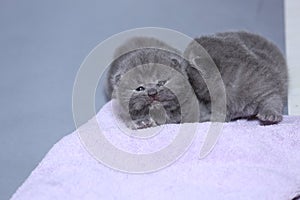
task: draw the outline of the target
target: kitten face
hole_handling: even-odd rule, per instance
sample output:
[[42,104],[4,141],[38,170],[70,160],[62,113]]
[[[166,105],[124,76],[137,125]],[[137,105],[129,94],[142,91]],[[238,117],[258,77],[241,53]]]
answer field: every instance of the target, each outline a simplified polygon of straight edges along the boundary
[[178,99],[183,99],[187,98],[186,92],[190,90],[188,90],[185,77],[175,70],[167,66],[156,64],[145,64],[147,65],[138,66],[130,70],[125,74],[123,75],[119,85],[115,90],[116,98],[119,102],[119,103],[130,116],[133,122],[133,128],[144,128],[167,123],[181,123],[181,107]]
[[190,84],[186,69],[190,66],[189,62],[180,55],[173,51],[156,48],[143,48],[130,51],[116,58],[110,66],[107,86],[107,96],[116,99],[121,109],[118,113],[129,128],[135,129],[155,126],[168,123],[177,123],[194,122],[199,121],[199,109],[198,101]]

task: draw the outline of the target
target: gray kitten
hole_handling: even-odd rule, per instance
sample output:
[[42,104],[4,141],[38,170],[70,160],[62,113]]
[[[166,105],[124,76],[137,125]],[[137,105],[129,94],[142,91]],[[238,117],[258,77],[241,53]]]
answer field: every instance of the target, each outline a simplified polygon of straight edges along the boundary
[[[287,67],[285,60],[279,49],[275,45],[264,38],[258,35],[246,32],[225,32],[209,36],[205,36],[195,39],[209,54],[215,63],[220,73],[226,89],[226,98],[227,104],[226,121],[228,121],[240,118],[257,117],[263,125],[272,124],[280,122],[282,118],[283,107],[286,102],[288,86]],[[200,103],[206,106],[207,112],[203,114],[210,118],[211,110],[211,98],[208,89],[202,76],[204,76],[192,67],[187,70],[191,85],[194,89]],[[193,49],[192,43],[186,50],[186,55],[192,58],[197,57],[197,53]],[[205,59],[193,60],[201,68],[205,68],[206,63]]]
[[188,79],[186,71],[190,63],[180,56],[180,52],[164,43],[153,38],[144,38],[138,37],[128,41],[117,49],[115,53],[115,59],[110,66],[108,74],[108,82],[107,93],[109,97],[116,99],[123,109],[123,114],[125,121],[130,128],[136,129],[149,127],[167,123],[173,123],[194,122],[199,120],[198,112],[193,112],[198,105],[198,101]]

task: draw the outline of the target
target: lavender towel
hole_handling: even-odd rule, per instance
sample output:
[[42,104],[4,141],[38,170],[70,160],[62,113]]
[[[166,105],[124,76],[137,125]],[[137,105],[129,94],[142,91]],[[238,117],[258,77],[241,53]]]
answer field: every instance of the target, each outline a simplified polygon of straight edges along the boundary
[[[13,196],[13,200],[29,199],[33,200],[54,199],[98,199],[120,199],[124,200],[129,199],[210,199],[244,199],[255,199],[286,200],[291,198],[300,191],[300,116],[284,116],[283,122],[277,125],[267,126],[260,126],[257,121],[240,120],[224,124],[221,136],[213,150],[205,159],[199,159],[199,151],[211,122],[197,124],[196,138],[186,153],[171,165],[153,173],[133,174],[121,172],[110,168],[102,164],[93,158],[82,144],[76,131],[60,140],[48,153],[38,166]],[[109,141],[120,149],[135,153],[153,152],[157,148],[162,148],[170,142],[180,125],[165,125],[159,134],[149,140],[139,140],[135,138],[127,138],[116,125],[110,101],[100,111],[96,116],[100,125],[105,131],[105,135]]]

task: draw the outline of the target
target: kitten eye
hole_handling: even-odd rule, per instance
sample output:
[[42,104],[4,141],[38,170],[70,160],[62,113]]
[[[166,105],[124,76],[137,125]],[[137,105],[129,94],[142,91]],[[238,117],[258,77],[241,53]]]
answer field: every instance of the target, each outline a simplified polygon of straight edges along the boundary
[[146,89],[142,86],[141,86],[137,88],[136,87],[136,91],[144,91]]
[[161,87],[161,86],[165,85],[166,81],[159,81],[157,84],[157,86]]

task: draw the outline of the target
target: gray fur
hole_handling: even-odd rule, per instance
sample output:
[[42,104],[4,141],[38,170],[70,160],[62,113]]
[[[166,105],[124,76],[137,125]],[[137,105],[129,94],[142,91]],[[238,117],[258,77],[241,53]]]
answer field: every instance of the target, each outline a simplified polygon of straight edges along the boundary
[[[211,119],[211,98],[204,80],[197,70],[193,67],[193,63],[182,58],[180,52],[162,42],[152,38],[136,38],[130,40],[117,49],[115,55],[115,61],[111,64],[109,72],[107,93],[109,97],[115,98],[124,103],[124,111],[126,111],[126,106],[129,106],[128,110],[135,125],[131,128],[142,128],[159,125],[165,123],[179,123],[197,121],[203,122]],[[287,89],[287,67],[284,57],[276,46],[264,38],[255,34],[244,32],[226,32],[209,36],[205,36],[195,39],[209,54],[215,63],[220,73],[226,89],[226,98],[227,104],[226,121],[242,118],[257,117],[264,124],[272,124],[280,122],[282,118],[283,105],[286,103]],[[157,90],[160,103],[162,104],[165,109],[166,113],[155,113],[158,115],[166,115],[165,120],[153,120],[149,115],[151,107],[156,107],[147,92],[154,88]],[[167,75],[162,76],[162,73],[154,67],[157,64],[162,64],[170,67],[181,74],[181,77],[174,75],[174,72],[163,72]],[[195,121],[195,117],[186,117],[191,109],[183,109],[182,106],[185,108],[195,108],[199,109],[200,114]],[[185,54],[189,58],[198,57],[197,52],[193,52],[192,44],[186,48]],[[128,81],[120,83],[127,73],[134,68],[142,65],[137,72],[127,78]],[[205,69],[205,61],[199,59],[195,63],[201,68]],[[157,82],[167,80],[166,84],[162,87],[158,87]],[[141,85],[146,89],[139,92],[134,90]],[[197,103],[193,102],[190,97],[194,95],[195,93],[197,97]],[[187,80],[193,89],[193,92],[184,84]],[[178,99],[186,103],[179,105]],[[118,95],[114,95],[112,91],[117,91]],[[151,46],[156,48],[143,48]],[[182,120],[184,116],[187,120]]]
[[[246,32],[226,32],[217,34],[210,36],[205,36],[195,39],[209,54],[215,63],[221,75],[226,89],[227,103],[227,107],[226,120],[228,121],[240,118],[256,117],[264,124],[272,124],[280,122],[282,118],[283,107],[286,102],[288,84],[287,67],[285,60],[279,49],[275,45],[264,38],[258,35]],[[190,82],[200,102],[206,106],[208,112],[206,112],[207,118],[210,118],[211,101],[209,92],[200,74],[194,68],[189,68],[188,73],[190,78]],[[186,50],[187,54],[191,53],[188,46]],[[201,60],[199,64],[201,68]]]
[[176,49],[157,39],[150,37],[135,37],[129,39],[123,44],[116,49],[114,53],[114,58],[117,58],[124,54],[128,53],[130,51],[143,48],[155,48],[162,49],[174,52],[179,55],[182,53]]
[[[191,98],[195,94],[188,80],[186,70],[189,64],[182,56],[178,55],[175,49],[162,42],[152,38],[144,38],[144,42],[139,38],[135,38],[130,40],[116,50],[116,55],[121,55],[114,60],[110,67],[109,72],[107,94],[113,98],[117,99],[123,108],[124,112],[129,112],[134,124],[129,126],[132,128],[142,128],[159,125],[165,123],[175,123],[196,121],[199,117],[187,112],[187,107],[195,108],[199,101],[195,98]],[[163,116],[160,118],[153,119],[150,115],[151,111],[153,116]],[[157,110],[158,102],[165,108]],[[135,90],[142,86],[144,89],[140,91]],[[162,113],[162,109],[166,112]],[[180,105],[179,101],[183,102]],[[128,111],[126,106],[129,106]]]

